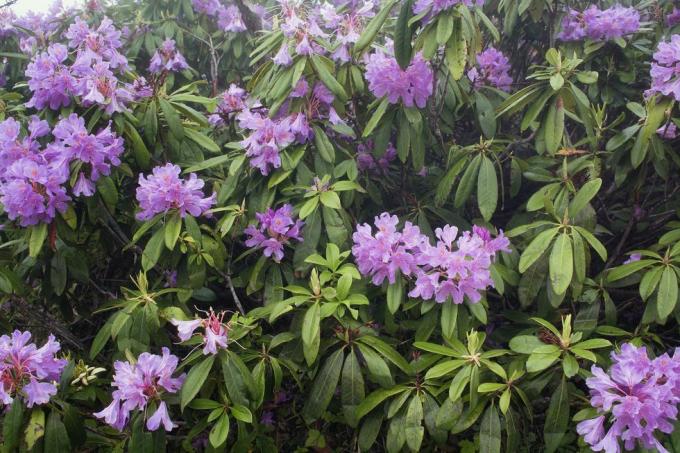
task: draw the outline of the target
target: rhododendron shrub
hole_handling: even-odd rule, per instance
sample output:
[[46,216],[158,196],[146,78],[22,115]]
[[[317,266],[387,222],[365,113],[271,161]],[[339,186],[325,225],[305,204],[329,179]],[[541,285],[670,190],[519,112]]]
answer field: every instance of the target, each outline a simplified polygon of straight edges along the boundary
[[22,13],[0,2],[0,420],[3,451],[388,451],[546,451],[678,451],[680,390],[680,160],[678,142],[680,87],[680,9],[671,2],[582,2],[443,0],[167,0],[92,0],[76,6],[52,5],[47,11]]

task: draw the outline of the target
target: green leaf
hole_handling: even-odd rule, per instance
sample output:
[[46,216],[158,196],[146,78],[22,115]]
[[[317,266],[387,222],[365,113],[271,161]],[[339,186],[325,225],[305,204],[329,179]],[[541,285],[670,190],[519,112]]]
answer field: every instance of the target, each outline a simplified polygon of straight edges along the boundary
[[4,415],[3,420],[3,434],[2,451],[5,453],[12,453],[18,450],[21,438],[20,437],[24,414],[24,408],[23,403],[20,398],[14,398],[14,399],[10,408]]
[[452,34],[453,30],[454,22],[453,15],[448,14],[438,16],[436,31],[436,40],[439,45],[445,45],[449,39]]
[[545,450],[548,453],[552,453],[557,450],[568,427],[569,423],[569,394],[566,380],[562,379],[561,383],[553,393],[547,413],[544,428]]
[[549,264],[549,274],[552,287],[555,293],[559,295],[565,292],[571,282],[573,275],[573,267],[574,263],[573,256],[573,249],[571,239],[568,233],[562,233],[557,238],[554,244],[550,255]]
[[412,30],[408,24],[409,20],[412,15],[413,0],[405,0],[402,4],[395,26],[394,33],[394,53],[397,62],[402,69],[406,69],[411,61],[412,53]]
[[301,334],[305,359],[308,365],[312,365],[316,359],[318,353],[320,342],[320,303],[313,303],[306,312],[303,321]]
[[630,263],[620,265],[610,270],[607,276],[607,282],[613,282],[622,279],[649,266],[657,263],[657,260],[647,259],[642,259],[638,261],[634,261]]
[[400,306],[403,298],[403,280],[399,276],[393,284],[388,284],[387,293],[387,307],[390,313],[392,314],[396,313]]
[[142,267],[145,272],[153,268],[156,264],[161,255],[163,249],[165,233],[163,228],[159,228],[152,236],[147,243],[142,253]]
[[569,215],[573,218],[594,198],[600,189],[602,182],[601,178],[596,178],[584,184],[579,190],[569,205]]
[[235,419],[240,420],[247,423],[252,423],[253,417],[251,411],[247,407],[240,405],[236,404],[231,406],[230,409],[232,415]]
[[311,58],[312,65],[319,78],[324,85],[337,97],[339,101],[344,102],[348,99],[347,95],[344,89],[328,70],[324,62],[322,62],[321,57],[317,55],[313,55]]
[[560,357],[561,353],[559,350],[551,352],[543,353],[532,353],[527,360],[526,367],[528,372],[536,372],[544,370],[549,367]]
[[47,421],[44,443],[44,453],[62,453],[71,451],[71,444],[64,425],[61,419],[58,411],[54,410],[50,412]]
[[509,346],[512,351],[523,354],[531,354],[538,347],[546,345],[539,338],[533,335],[520,335],[512,338],[509,343]]
[[660,319],[665,319],[672,313],[677,303],[678,295],[678,282],[676,273],[671,266],[667,266],[663,271],[659,284],[657,292],[657,311]]
[[479,453],[496,453],[500,452],[501,446],[501,425],[498,413],[494,405],[492,403],[486,411],[481,421],[479,437]]
[[553,238],[559,231],[559,227],[554,227],[538,234],[524,251],[520,257],[519,266],[519,271],[523,273],[546,252]]
[[37,407],[32,410],[28,425],[26,426],[25,433],[25,439],[28,449],[32,449],[36,442],[41,438],[42,438],[45,432],[45,412],[40,408]]
[[180,142],[184,139],[184,129],[179,115],[173,106],[164,99],[160,98],[159,103],[167,124],[173,136]]
[[364,400],[365,396],[364,379],[361,371],[361,367],[354,349],[351,349],[345,361],[342,372],[341,383],[341,400],[344,414],[348,424],[352,427],[356,427],[358,423],[358,419],[356,415],[357,406]]
[[55,294],[59,295],[63,294],[67,281],[67,265],[63,254],[57,251],[53,256],[50,263],[50,282]]
[[164,241],[167,248],[172,251],[173,250],[178,239],[181,231],[182,225],[182,219],[178,211],[175,211],[168,217],[165,223],[164,232]]
[[219,417],[217,421],[211,430],[208,437],[211,445],[215,448],[219,447],[226,442],[229,433],[230,425],[228,414],[224,411]]
[[475,92],[475,103],[477,116],[482,132],[486,138],[494,138],[496,131],[496,119],[493,107],[487,97],[480,92]]
[[543,122],[543,126],[544,138],[547,151],[552,155],[555,154],[563,138],[564,126],[564,108],[561,96],[557,96],[554,103],[551,104]]
[[201,389],[209,374],[215,360],[215,355],[208,355],[198,364],[193,366],[189,372],[184,382],[180,391],[180,404],[182,412],[189,402],[191,402]]
[[604,246],[594,235],[584,228],[579,226],[575,226],[576,231],[581,235],[598,254],[603,261],[607,261],[607,252]]
[[491,160],[484,156],[482,159],[477,182],[477,199],[479,208],[484,220],[489,221],[496,209],[498,198],[498,183],[495,168]]
[[38,256],[47,237],[48,230],[48,226],[44,223],[41,223],[30,228],[29,251],[29,256],[34,257]]
[[341,202],[339,196],[336,192],[332,191],[325,192],[321,192],[319,199],[323,205],[328,207],[332,209],[338,210],[342,209]]
[[299,214],[299,219],[304,219],[314,212],[316,210],[319,203],[319,196],[314,196],[306,201],[301,208]]
[[384,97],[376,109],[371,116],[362,134],[364,138],[370,135],[376,127],[383,116],[389,104],[387,97]]
[[188,128],[184,130],[186,137],[203,148],[210,152],[214,152],[215,153],[220,152],[220,147],[210,138],[202,133],[192,129]]
[[410,450],[415,452],[419,451],[424,437],[424,427],[422,426],[422,422],[424,415],[422,402],[418,393],[414,393],[407,409],[405,422],[406,424],[405,431],[406,439],[406,443]]
[[223,155],[214,157],[197,163],[183,170],[184,174],[201,171],[206,169],[215,167],[220,166],[228,162],[232,158],[228,153]]
[[451,76],[454,80],[460,80],[464,73],[467,59],[467,43],[463,34],[462,27],[460,20],[456,20],[449,41],[446,46],[445,53],[446,62]]
[[462,207],[469,197],[475,185],[475,183],[478,179],[478,175],[482,161],[482,155],[480,154],[474,157],[464,172],[457,189],[454,200],[454,206],[458,208]]
[[320,155],[326,162],[333,163],[335,162],[335,152],[334,148],[332,144],[325,133],[321,128],[317,126],[313,126],[314,131],[315,135],[315,144],[318,151]]
[[403,386],[397,386],[387,389],[380,389],[373,392],[366,397],[359,405],[356,412],[357,419],[359,420],[365,416],[386,399],[390,397],[408,390]]
[[354,49],[357,54],[367,47],[372,43],[380,29],[389,15],[395,4],[398,4],[397,0],[392,0],[385,4],[378,14],[375,15],[367,25],[359,38],[355,44]]
[[337,349],[326,361],[316,377],[309,393],[305,404],[302,410],[302,414],[306,421],[309,423],[321,417],[329,404],[337,387],[342,368],[344,353],[342,349]]

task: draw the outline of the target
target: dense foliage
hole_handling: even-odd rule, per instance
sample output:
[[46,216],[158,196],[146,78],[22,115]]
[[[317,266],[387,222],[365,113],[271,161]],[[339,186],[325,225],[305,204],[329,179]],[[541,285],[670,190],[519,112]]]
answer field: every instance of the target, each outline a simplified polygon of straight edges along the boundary
[[621,4],[542,0],[334,0],[330,3],[283,0],[259,4],[213,0],[121,0],[109,6],[94,0],[77,10],[55,5],[48,13],[17,16],[8,7],[0,8],[0,297],[0,387],[3,451],[526,451],[679,451],[680,347],[680,158],[676,136],[680,115],[680,9],[665,0]]

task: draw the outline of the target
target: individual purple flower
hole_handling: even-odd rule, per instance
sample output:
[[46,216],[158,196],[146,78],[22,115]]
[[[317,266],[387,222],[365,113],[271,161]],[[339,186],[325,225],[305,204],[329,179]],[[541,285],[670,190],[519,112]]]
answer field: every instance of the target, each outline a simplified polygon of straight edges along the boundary
[[284,246],[292,240],[302,241],[301,230],[305,223],[301,220],[293,220],[293,206],[286,204],[275,210],[269,208],[263,213],[255,213],[259,226],[251,225],[244,230],[245,234],[249,236],[245,243],[247,247],[263,248],[263,254],[267,257],[273,257],[274,261],[280,262],[284,255]]
[[154,89],[144,77],[141,76],[135,79],[129,90],[134,100],[137,101],[151,97],[154,93]]
[[149,66],[149,72],[157,74],[166,71],[176,72],[184,70],[189,67],[184,57],[176,48],[175,40],[170,39],[166,39],[163,43],[160,48],[158,48],[152,57]]
[[162,347],[162,356],[145,352],[139,355],[136,363],[118,361],[114,362],[114,372],[112,387],[116,388],[112,394],[113,399],[110,405],[101,411],[93,415],[120,431],[124,428],[130,417],[130,411],[138,410],[148,415],[147,409],[152,405],[156,405],[156,411],[147,419],[146,426],[151,432],[157,430],[161,424],[166,431],[170,431],[176,426],[171,420],[168,413],[166,403],[163,399],[163,395],[176,393],[180,388],[185,378],[184,373],[176,378],[171,377],[179,362],[178,358],[170,353],[168,348]]
[[613,362],[608,375],[601,367],[593,366],[591,370],[593,376],[587,379],[586,383],[590,390],[591,404],[598,412],[598,417],[580,422],[577,426],[577,431],[590,446],[591,450],[617,453],[621,451],[620,442],[628,450],[634,449],[637,445],[663,453],[667,451],[654,435],[658,432],[671,433],[678,413],[677,406],[679,398],[680,353],[677,349],[672,358],[666,354],[654,360],[650,360],[644,347],[638,347],[628,343],[622,345],[620,354],[613,352],[611,356]]
[[650,72],[652,80],[650,89],[645,94],[648,96],[658,93],[667,96],[671,96],[676,100],[680,100],[680,77],[677,76],[680,74],[680,35],[675,34],[671,36],[670,42],[659,42],[657,51],[654,54]]
[[275,64],[279,66],[287,66],[291,65],[293,61],[289,51],[289,45],[285,38],[279,49],[277,53],[272,59]]
[[25,400],[26,406],[30,408],[34,406],[48,403],[51,397],[57,393],[57,387],[56,383],[60,378],[62,372],[67,363],[65,359],[57,359],[56,355],[60,350],[60,345],[51,334],[47,341],[42,347],[38,348],[35,343],[29,343],[32,334],[28,331],[22,332],[16,329],[10,336],[4,335],[0,336],[0,404],[10,405],[17,396]]
[[223,126],[236,114],[247,108],[246,102],[247,96],[247,92],[243,89],[232,83],[227,91],[226,91],[218,98],[219,100],[215,112],[208,117],[208,121],[212,126],[219,127]]
[[374,285],[381,285],[386,278],[390,284],[395,283],[399,274],[406,276],[414,275],[418,269],[416,257],[422,247],[427,244],[427,237],[421,233],[418,227],[406,222],[402,231],[397,231],[398,217],[383,213],[374,219],[376,230],[375,235],[370,224],[357,225],[356,231],[353,235],[353,243],[352,252],[361,273],[370,276]]
[[373,141],[369,139],[364,143],[357,146],[357,168],[361,171],[370,172],[379,175],[388,173],[390,164],[397,158],[397,150],[391,142],[388,144],[381,158],[375,159],[372,153]]
[[120,86],[117,77],[110,71],[107,63],[99,62],[90,67],[81,67],[79,71],[80,78],[78,89],[78,94],[82,96],[82,102],[85,107],[97,104],[104,107],[104,111],[110,115],[116,112],[122,112],[126,110],[125,105],[133,100],[133,94],[129,92],[127,88]]
[[668,27],[672,27],[680,23],[680,9],[676,6],[674,6],[672,10],[669,14],[666,15],[666,24]]
[[633,253],[629,255],[629,257],[621,264],[629,264],[640,260],[642,256],[640,253]]
[[226,32],[241,32],[247,30],[239,10],[234,4],[226,7],[222,6],[218,10],[218,17],[217,24],[220,29]]
[[204,14],[208,16],[216,16],[221,6],[220,0],[192,0],[192,5],[194,10],[200,14]]
[[6,38],[11,36],[17,33],[17,30],[14,24],[16,17],[12,9],[8,7],[0,8],[0,38]]
[[84,164],[81,168],[78,178],[78,183],[73,191],[76,196],[82,195],[89,196],[93,195],[95,191],[94,183],[102,176],[109,176],[111,168],[121,164],[120,157],[124,150],[124,140],[111,131],[110,124],[95,135],[88,133],[84,119],[73,113],[69,117],[62,119],[55,127],[52,133],[56,140],[53,144],[49,146],[47,152],[57,154],[66,162],[78,161]]
[[427,100],[432,95],[433,73],[428,62],[423,58],[421,53],[417,53],[406,70],[402,70],[394,58],[386,55],[382,51],[377,51],[368,57],[365,75],[372,93],[378,98],[387,97],[390,104],[395,104],[400,101],[407,107],[425,107]]
[[490,47],[477,55],[477,66],[470,69],[467,73],[469,79],[475,88],[485,85],[491,85],[506,92],[510,91],[511,85],[513,81],[509,74],[510,67],[510,63],[507,57],[501,52],[493,47]]
[[212,355],[217,354],[219,349],[228,349],[229,331],[231,327],[230,322],[225,323],[224,318],[226,312],[215,313],[211,308],[206,318],[201,318],[188,321],[184,321],[175,319],[171,320],[172,324],[177,327],[180,340],[184,342],[189,340],[197,329],[201,328],[204,331],[201,333],[204,355]]
[[678,135],[678,128],[674,122],[670,122],[663,125],[656,130],[656,132],[660,137],[664,139],[669,140],[675,139]]
[[141,209],[136,217],[140,220],[147,220],[160,213],[175,209],[180,213],[181,217],[185,217],[187,213],[195,217],[205,214],[215,202],[216,198],[215,193],[208,197],[204,197],[203,191],[204,181],[200,179],[193,173],[189,174],[189,179],[180,179],[181,168],[168,162],[165,166],[158,166],[153,169],[151,174],[146,177],[142,174],[139,175],[139,185],[136,191],[136,197]]
[[70,105],[72,96],[77,92],[77,81],[68,66],[64,64],[68,57],[68,51],[65,45],[59,44],[51,44],[47,51],[38,54],[28,65],[25,73],[28,78],[28,86],[33,95],[26,105],[40,110],[48,107],[53,110],[57,110],[64,106]]
[[562,22],[562,30],[558,35],[558,39],[565,41],[575,41],[587,38],[596,41],[605,41],[618,39],[630,34],[637,32],[640,26],[640,16],[635,8],[616,5],[601,11],[597,6],[592,5],[581,13],[572,9],[568,11]]

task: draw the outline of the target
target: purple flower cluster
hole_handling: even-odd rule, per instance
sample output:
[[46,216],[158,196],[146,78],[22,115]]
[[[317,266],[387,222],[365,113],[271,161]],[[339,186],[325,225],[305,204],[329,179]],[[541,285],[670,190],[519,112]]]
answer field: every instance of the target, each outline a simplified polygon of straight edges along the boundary
[[436,230],[437,242],[435,246],[431,245],[428,237],[422,234],[418,227],[406,222],[401,232],[396,228],[399,221],[397,217],[384,213],[375,218],[376,234],[368,224],[358,225],[353,237],[354,244],[352,251],[360,272],[364,275],[370,275],[374,284],[379,286],[386,279],[392,285],[400,275],[415,278],[415,286],[409,293],[409,297],[419,297],[425,300],[435,299],[439,304],[450,299],[457,304],[462,303],[466,297],[474,304],[482,298],[480,292],[493,284],[489,269],[497,252],[508,251],[509,240],[501,234],[493,240],[488,230],[475,226],[472,232],[465,232],[459,238],[457,228],[448,226]]
[[317,120],[327,120],[334,125],[342,124],[346,125],[345,121],[341,119],[333,106],[335,98],[329,89],[321,82],[316,82],[311,91],[308,83],[305,78],[301,78],[296,85],[295,89],[291,93],[288,100],[298,99],[303,98],[304,104],[301,108],[304,118],[295,117],[298,123],[294,127],[298,143],[312,138],[312,129],[308,127],[304,120],[310,121]]
[[196,330],[200,328],[203,329],[202,337],[203,351],[203,355],[216,354],[219,349],[227,349],[228,345],[228,336],[230,328],[230,324],[223,321],[226,312],[215,313],[211,308],[206,318],[201,318],[188,321],[183,321],[174,319],[170,322],[177,327],[179,337],[181,341],[188,341],[193,335]]
[[97,29],[92,29],[78,17],[75,23],[71,25],[65,34],[71,48],[76,50],[75,62],[70,67],[67,63],[69,55],[67,47],[59,43],[50,45],[45,52],[38,53],[27,67],[28,87],[34,93],[26,106],[41,109],[48,107],[54,110],[70,105],[73,96],[82,96],[82,104],[86,107],[97,104],[103,106],[106,113],[125,111],[125,104],[133,99],[128,87],[122,85],[112,70],[123,72],[128,69],[127,59],[117,50],[123,45],[120,39],[121,33],[113,25],[110,19],[104,18]]
[[210,197],[205,197],[203,192],[204,182],[193,173],[189,174],[189,179],[180,179],[181,168],[168,162],[165,166],[157,166],[152,170],[152,174],[146,177],[142,174],[139,175],[138,186],[135,194],[141,210],[136,217],[140,220],[147,220],[158,214],[174,209],[178,210],[182,218],[188,213],[195,217],[202,215],[214,205],[216,198],[215,192]]
[[357,147],[358,152],[356,157],[357,167],[360,171],[376,173],[377,174],[386,174],[389,169],[389,165],[397,158],[397,150],[390,142],[381,158],[376,159],[371,152],[373,145],[372,140],[369,140],[365,143],[359,144]]
[[463,4],[469,7],[476,6],[480,7],[483,6],[484,0],[416,0],[413,6],[413,11],[415,15],[427,12],[426,20],[444,11],[454,7],[459,4]]
[[227,91],[223,92],[219,99],[216,110],[213,114],[209,115],[208,120],[211,125],[217,127],[223,126],[236,114],[247,108],[246,102],[247,96],[247,92],[243,89],[232,83]]
[[672,357],[666,354],[650,361],[645,347],[637,347],[629,343],[622,345],[620,353],[611,353],[613,364],[608,374],[599,367],[595,366],[591,369],[593,376],[585,381],[590,389],[591,405],[598,410],[598,417],[580,422],[577,426],[577,431],[594,451],[603,451],[607,453],[617,453],[621,451],[619,440],[623,442],[626,450],[634,449],[638,443],[645,448],[664,453],[668,453],[655,436],[655,432],[671,433],[678,414],[677,406],[680,401],[680,349],[676,349]]
[[329,58],[341,63],[345,63],[351,61],[350,52],[350,46],[357,42],[363,29],[365,22],[375,15],[374,9],[377,5],[373,2],[369,1],[354,8],[350,7],[339,14],[335,7],[327,3],[319,7],[318,15],[324,22],[325,27],[331,31],[330,35],[335,38],[334,45],[334,49]]
[[666,24],[668,27],[672,27],[680,23],[680,8],[674,6],[671,12],[666,15]]
[[117,166],[121,163],[119,157],[123,151],[123,141],[112,132],[109,125],[94,135],[88,133],[83,119],[72,113],[68,118],[62,119],[51,132],[56,139],[43,148],[37,140],[51,133],[48,123],[32,116],[28,126],[29,135],[22,137],[20,124],[11,118],[0,123],[0,201],[11,220],[20,219],[20,225],[25,226],[51,222],[57,212],[65,212],[71,199],[66,188],[72,165],[79,172],[74,175],[76,181],[72,191],[75,196],[91,196],[95,189],[94,183],[103,175],[108,175],[112,166]]
[[300,220],[293,220],[293,209],[291,205],[286,204],[275,210],[268,208],[266,212],[262,213],[256,213],[256,217],[259,223],[257,227],[253,225],[248,226],[244,231],[249,237],[245,244],[249,247],[263,248],[263,254],[267,257],[273,257],[274,261],[280,262],[284,255],[284,245],[293,239],[298,241],[302,241],[301,230],[305,223]]
[[122,138],[118,137],[111,131],[110,124],[95,135],[89,134],[86,128],[84,119],[72,113],[68,118],[62,119],[55,127],[52,132],[56,141],[47,148],[46,153],[53,154],[65,162],[79,161],[82,165],[72,192],[77,196],[81,195],[90,196],[95,192],[95,183],[102,175],[109,176],[112,166],[117,166],[121,164],[120,157],[124,150],[124,143]]
[[150,73],[158,74],[164,71],[178,72],[186,69],[189,67],[183,55],[177,50],[175,41],[171,39],[166,39],[156,51],[150,60],[149,69]]
[[201,14],[204,14],[217,20],[218,27],[225,32],[238,32],[245,31],[246,28],[239,10],[235,5],[223,6],[219,0],[192,0],[194,10]]
[[586,38],[596,41],[606,41],[621,38],[627,35],[637,32],[640,27],[640,16],[635,8],[616,5],[601,11],[597,6],[592,5],[582,12],[570,9],[562,22],[562,30],[558,35],[558,39],[565,41],[577,41]]
[[500,51],[492,47],[490,47],[477,55],[477,66],[472,68],[467,72],[467,76],[475,88],[485,85],[491,85],[506,92],[510,91],[511,85],[513,81],[509,74],[511,66],[507,57]]
[[57,391],[57,387],[55,381],[59,380],[61,373],[68,361],[62,359],[57,359],[56,355],[60,350],[60,345],[51,334],[46,342],[40,349],[33,343],[29,343],[32,334],[27,331],[23,332],[15,330],[11,336],[5,335],[0,336],[0,403],[9,406],[18,395],[25,398],[26,406],[30,408],[36,405],[46,404]]
[[272,59],[275,64],[281,66],[288,66],[293,62],[290,52],[291,46],[294,50],[296,55],[310,56],[316,54],[323,54],[326,52],[324,48],[316,42],[316,39],[328,39],[328,34],[322,30],[319,24],[320,16],[320,12],[309,14],[302,7],[301,3],[294,0],[280,0],[281,12],[279,19],[281,23],[280,28],[284,35],[284,39],[280,48],[276,55]]
[[671,96],[676,100],[680,100],[680,77],[677,76],[680,74],[680,35],[675,34],[671,36],[670,42],[660,42],[657,50],[654,54],[650,72],[652,80],[650,89],[645,94],[648,96],[657,93],[667,96]]
[[178,358],[170,353],[169,349],[164,347],[161,356],[145,352],[139,355],[136,363],[117,361],[113,364],[115,371],[111,385],[117,389],[112,392],[113,400],[110,405],[101,411],[93,415],[120,431],[124,428],[128,421],[131,411],[136,409],[146,413],[150,403],[157,404],[157,410],[147,419],[146,426],[151,432],[157,430],[161,424],[166,431],[170,431],[176,426],[170,419],[166,404],[162,397],[164,393],[176,393],[180,388],[185,378],[184,373],[176,378],[171,377],[179,362]]
[[400,101],[407,107],[416,106],[420,108],[425,107],[427,100],[432,95],[433,73],[428,62],[423,58],[421,53],[417,53],[406,70],[402,70],[394,58],[385,54],[381,51],[377,51],[368,57],[365,75],[372,93],[378,98],[386,97],[392,105]]
[[296,141],[296,134],[308,134],[309,127],[304,114],[296,114],[276,119],[269,118],[264,110],[253,111],[245,109],[237,117],[241,128],[250,130],[250,135],[240,143],[246,150],[246,154],[252,167],[259,169],[262,175],[268,175],[272,168],[279,168],[281,164],[280,151]]

